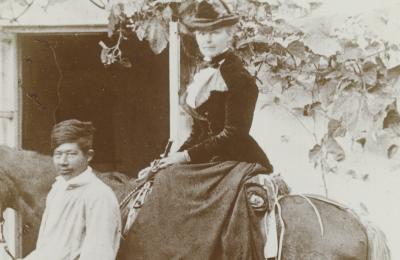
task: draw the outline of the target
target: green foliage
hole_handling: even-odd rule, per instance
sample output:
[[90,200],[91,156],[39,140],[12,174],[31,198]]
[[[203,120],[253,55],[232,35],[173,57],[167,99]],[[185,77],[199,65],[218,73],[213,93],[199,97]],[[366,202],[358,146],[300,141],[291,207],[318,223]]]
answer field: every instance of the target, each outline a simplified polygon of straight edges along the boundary
[[[269,93],[274,96],[268,100],[272,103],[283,105],[299,118],[312,117],[315,121],[320,116],[324,117],[328,123],[326,133],[320,141],[314,135],[316,143],[309,153],[310,161],[316,166],[321,166],[324,172],[335,172],[335,163],[345,159],[345,152],[336,139],[347,136],[363,147],[381,142],[388,157],[393,158],[398,149],[397,140],[400,134],[400,121],[397,108],[400,85],[398,78],[400,72],[396,66],[400,64],[400,41],[396,42],[390,34],[399,31],[400,25],[390,22],[398,17],[391,17],[387,12],[380,10],[351,15],[336,14],[333,9],[330,15],[323,14],[324,1],[317,1],[225,0],[226,4],[242,18],[234,39],[234,44],[243,61],[259,83],[260,91]],[[110,6],[110,33],[129,30],[135,33],[140,40],[147,40],[155,53],[159,53],[168,45],[168,22],[172,20],[184,21],[192,15],[196,0],[181,1],[135,0],[113,0]],[[182,33],[188,32],[182,24]]]

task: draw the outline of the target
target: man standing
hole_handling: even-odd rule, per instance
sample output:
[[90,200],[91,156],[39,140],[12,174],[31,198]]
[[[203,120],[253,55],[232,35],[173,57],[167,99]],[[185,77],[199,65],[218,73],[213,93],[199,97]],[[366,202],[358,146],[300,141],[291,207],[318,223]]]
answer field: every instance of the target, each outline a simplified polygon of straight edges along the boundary
[[42,219],[36,249],[24,259],[31,260],[114,260],[118,250],[120,238],[121,220],[118,202],[113,192],[109,187],[96,177],[89,164],[94,155],[92,147],[94,127],[91,122],[83,122],[73,119],[61,122],[54,126],[51,137],[53,152],[53,160],[58,176],[49,193],[46,202],[46,207]]

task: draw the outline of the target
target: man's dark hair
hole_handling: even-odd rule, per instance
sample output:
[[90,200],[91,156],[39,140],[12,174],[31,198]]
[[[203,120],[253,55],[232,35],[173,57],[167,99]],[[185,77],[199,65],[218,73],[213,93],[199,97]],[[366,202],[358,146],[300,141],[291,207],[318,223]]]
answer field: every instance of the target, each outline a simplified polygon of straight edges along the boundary
[[62,144],[67,143],[77,143],[79,147],[82,151],[86,153],[90,149],[92,149],[93,145],[93,136],[95,129],[91,122],[83,122],[76,119],[71,119],[60,122],[53,127],[51,134],[51,146],[53,150]]

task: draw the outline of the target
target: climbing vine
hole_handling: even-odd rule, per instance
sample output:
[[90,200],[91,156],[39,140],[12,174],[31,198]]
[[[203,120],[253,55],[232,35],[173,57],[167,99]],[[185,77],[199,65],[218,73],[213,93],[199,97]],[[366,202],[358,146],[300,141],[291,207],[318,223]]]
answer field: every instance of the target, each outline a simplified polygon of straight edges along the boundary
[[[320,167],[323,173],[336,172],[338,163],[346,159],[347,152],[340,144],[338,139],[346,137],[362,149],[372,149],[390,158],[395,158],[400,144],[400,121],[398,96],[400,96],[400,37],[394,37],[400,30],[397,14],[400,9],[399,4],[370,9],[366,11],[340,14],[335,12],[339,5],[332,6],[335,1],[313,0],[296,1],[292,0],[223,0],[231,9],[242,18],[236,31],[234,44],[238,54],[256,79],[261,93],[267,93],[270,97],[262,107],[273,105],[283,106],[299,124],[306,118],[310,118],[316,123],[325,121],[325,133],[320,135],[309,129],[315,143],[309,150],[309,160],[316,167]],[[120,43],[133,35],[142,41],[147,41],[155,54],[161,53],[168,45],[168,25],[170,21],[180,22],[180,28],[185,37],[190,37],[190,32],[184,27],[184,21],[193,15],[195,4],[198,0],[113,0],[101,2],[103,7],[109,14],[109,36],[115,38],[115,45],[107,46],[102,42],[101,60],[106,66],[116,62],[127,67],[131,67],[131,62],[125,55]],[[18,0],[22,4],[28,5],[35,0]],[[183,40],[183,50],[190,50],[186,44]],[[0,5],[10,1],[0,0]],[[212,0],[217,3],[222,1]]]
[[[235,36],[235,46],[238,53],[259,84],[260,91],[268,93],[271,97],[264,107],[272,104],[283,106],[299,120],[305,117],[326,121],[326,133],[319,137],[310,129],[316,144],[309,151],[309,160],[325,172],[335,172],[337,163],[346,159],[346,152],[336,139],[347,136],[363,149],[379,146],[389,158],[394,157],[399,147],[400,119],[398,112],[398,101],[400,84],[398,80],[400,59],[400,40],[388,40],[391,33],[395,33],[400,29],[400,25],[390,23],[394,18],[390,12],[379,10],[346,16],[334,15],[330,17],[317,16],[327,3],[323,1],[303,1],[243,0],[231,1],[225,0],[233,12],[239,14],[242,18]],[[181,1],[151,0],[114,0],[110,6],[110,34],[124,30],[132,31],[141,40],[147,40],[152,50],[157,54],[166,48],[168,41],[168,24],[170,20],[184,21],[193,14],[195,0]],[[189,34],[182,24],[182,32]]]

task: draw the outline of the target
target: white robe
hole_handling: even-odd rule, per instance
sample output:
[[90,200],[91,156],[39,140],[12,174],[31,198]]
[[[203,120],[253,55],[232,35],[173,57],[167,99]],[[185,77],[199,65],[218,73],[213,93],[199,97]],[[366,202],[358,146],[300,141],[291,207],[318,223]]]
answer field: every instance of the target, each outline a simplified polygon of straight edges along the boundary
[[57,177],[50,192],[47,197],[46,206],[42,219],[36,249],[24,259],[29,260],[114,260],[116,256],[119,246],[121,230],[121,221],[119,205],[114,193],[109,187],[96,177],[89,166],[83,173],[67,181],[62,177]]

